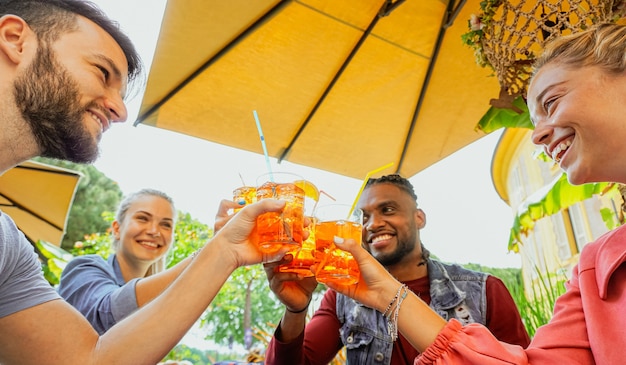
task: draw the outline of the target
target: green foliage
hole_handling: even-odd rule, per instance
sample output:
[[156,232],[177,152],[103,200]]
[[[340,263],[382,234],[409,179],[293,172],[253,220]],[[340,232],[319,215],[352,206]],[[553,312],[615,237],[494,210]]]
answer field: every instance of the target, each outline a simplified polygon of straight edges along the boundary
[[162,360],[164,361],[171,360],[176,361],[180,361],[185,360],[189,361],[195,365],[210,365],[214,362],[210,360],[210,356],[208,352],[199,350],[200,349],[191,348],[185,345],[178,345]]
[[103,221],[107,223],[108,227],[104,233],[97,232],[83,235],[83,240],[75,241],[69,252],[74,256],[80,256],[90,254],[95,254],[99,255],[105,259],[107,259],[109,255],[113,253],[112,240],[110,229],[111,222],[115,219],[114,213],[105,211],[101,215]]
[[532,338],[536,332],[537,328],[547,323],[551,319],[555,302],[557,298],[565,292],[564,282],[568,279],[563,275],[551,274],[547,276],[542,275],[537,267],[534,268],[538,278],[533,284],[529,293],[526,294],[521,270],[514,268],[492,268],[470,263],[463,265],[466,268],[491,274],[501,279],[506,286],[516,304],[523,322],[529,334]]
[[170,267],[175,265],[202,247],[213,235],[213,230],[205,224],[200,222],[192,217],[189,213],[184,213],[179,211],[176,222],[174,238],[175,245],[171,250],[168,256],[168,262],[167,266]]
[[467,45],[473,49],[477,64],[482,67],[489,67],[493,69],[493,67],[489,62],[484,53],[483,44],[483,40],[485,36],[484,28],[489,26],[498,8],[501,4],[503,0],[483,0],[480,3],[481,14],[477,15],[472,15],[473,19],[468,20],[468,25],[469,31],[461,36],[463,44]]
[[[247,326],[252,333],[252,337],[249,348],[265,348],[284,312],[284,307],[271,291],[267,282],[267,278],[262,265],[255,265],[236,269],[222,288],[205,313],[202,319],[202,325],[207,331],[207,338],[218,344],[228,346],[235,344],[246,345],[244,337]],[[318,285],[313,295],[312,301],[316,302],[324,293],[327,289],[322,285]],[[250,324],[245,323],[246,296],[249,292],[250,298]],[[223,326],[226,322],[229,326]]]
[[[209,307],[202,319],[202,326],[207,328],[207,338],[212,340],[219,344],[227,346],[233,343],[244,344],[244,338],[246,327],[244,321],[245,309],[249,308],[250,321],[258,330],[270,332],[275,324],[279,321],[284,309],[281,303],[273,294],[269,288],[264,270],[262,265],[253,265],[235,270]],[[246,306],[246,294],[250,294],[250,307]],[[253,337],[251,347],[259,344],[259,340]],[[224,323],[229,323],[225,327]]]
[[35,242],[35,246],[39,252],[41,256],[47,259],[42,265],[42,269],[45,277],[51,285],[58,285],[61,273],[65,266],[73,257],[70,253],[54,245],[44,241],[38,240],[40,241]]
[[66,229],[66,233],[61,244],[62,248],[69,250],[73,248],[76,241],[82,241],[85,234],[92,233],[105,233],[109,227],[109,222],[103,220],[101,214],[106,211],[115,211],[123,195],[121,190],[115,182],[91,165],[78,164],[60,160],[38,157],[33,160],[77,171],[83,175],[78,184],[72,206],[70,210]]
[[521,269],[517,268],[494,268],[483,266],[479,264],[472,263],[468,263],[461,266],[471,270],[483,272],[488,273],[502,280],[508,290],[512,293],[519,291],[523,292],[523,282],[522,278]]
[[529,111],[524,99],[520,96],[519,96],[513,100],[513,107],[518,110],[514,110],[509,108],[499,108],[494,106],[490,107],[486,113],[477,124],[476,128],[488,134],[501,128],[525,128],[532,129],[534,128],[530,119]]
[[622,224],[616,216],[613,210],[608,208],[601,208],[600,212],[602,219],[606,226],[609,230],[612,230],[618,227]]
[[605,194],[611,191],[617,192],[617,185],[610,183],[593,183],[578,185],[571,185],[567,180],[567,175],[563,173],[550,184],[545,186],[523,202],[518,209],[518,214],[515,216],[509,242],[509,250],[516,252],[520,251],[517,243],[521,242],[521,235],[526,234],[533,229],[536,221],[544,217],[552,215],[576,203],[584,200],[598,194]]
[[531,293],[526,293],[522,290],[518,292],[513,292],[513,297],[519,309],[522,319],[531,338],[535,335],[537,328],[548,323],[552,317],[555,301],[560,296],[566,291],[564,283],[568,280],[564,275],[554,274],[542,275],[538,268],[534,268],[539,278],[533,283]]
[[84,236],[84,240],[75,242],[74,247],[70,251],[73,256],[80,256],[90,254],[95,254],[99,255],[105,259],[113,252],[112,243],[112,237],[109,232],[105,233],[94,233]]

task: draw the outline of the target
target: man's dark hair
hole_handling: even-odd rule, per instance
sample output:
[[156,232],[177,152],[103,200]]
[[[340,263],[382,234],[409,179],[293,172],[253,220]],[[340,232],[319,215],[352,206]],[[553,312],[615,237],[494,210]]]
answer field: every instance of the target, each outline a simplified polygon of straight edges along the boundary
[[118,23],[112,20],[99,8],[94,4],[88,1],[74,0],[0,0],[0,17],[9,14],[18,16],[25,20],[41,42],[50,43],[59,38],[62,34],[76,29],[76,16],[82,16],[90,20],[106,31],[120,46],[127,60],[129,84],[142,74],[142,61],[133,44],[126,34],[121,31]]
[[409,180],[397,174],[389,174],[391,175],[386,175],[379,178],[370,178],[367,182],[365,188],[369,187],[369,186],[377,184],[386,183],[392,184],[398,187],[404,191],[412,197],[417,202],[417,196],[412,185]]

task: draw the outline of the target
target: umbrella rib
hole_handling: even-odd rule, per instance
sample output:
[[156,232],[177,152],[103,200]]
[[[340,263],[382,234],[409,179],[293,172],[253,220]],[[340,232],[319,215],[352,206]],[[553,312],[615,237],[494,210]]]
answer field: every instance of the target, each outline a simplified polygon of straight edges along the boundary
[[26,170],[43,171],[48,173],[52,173],[58,175],[76,176],[79,175],[77,172],[69,171],[65,171],[57,169],[51,170],[43,168],[30,166],[29,166],[18,165],[13,167],[13,169],[22,169]]
[[12,199],[3,194],[0,194],[0,196],[1,196],[7,199],[10,203],[11,204],[0,204],[0,206],[16,208],[21,210],[29,214],[47,224],[52,227],[62,231],[65,229],[53,223],[47,219],[33,211],[20,204],[16,202]]
[[246,38],[269,19],[282,10],[289,3],[294,0],[282,0],[230,42],[212,57],[176,86],[161,99],[151,107],[144,113],[139,115],[133,126],[140,124],[153,114],[199,75],[214,63],[220,59],[239,43]]
[[400,172],[406,156],[412,135],[414,130],[422,107],[426,92],[430,82],[434,68],[446,31],[452,24],[461,9],[467,0],[460,0],[458,4],[455,5],[455,1],[450,0],[442,20],[441,30],[438,35],[423,83],[412,119],[398,164],[397,163],[396,173]]
[[278,158],[278,163],[282,162],[290,152],[296,142],[334,86],[341,76],[362,45],[369,36],[380,18],[388,15],[405,0],[385,0],[385,1],[360,38],[340,67],[318,100],[297,131],[295,135],[291,140],[286,148],[283,150]]

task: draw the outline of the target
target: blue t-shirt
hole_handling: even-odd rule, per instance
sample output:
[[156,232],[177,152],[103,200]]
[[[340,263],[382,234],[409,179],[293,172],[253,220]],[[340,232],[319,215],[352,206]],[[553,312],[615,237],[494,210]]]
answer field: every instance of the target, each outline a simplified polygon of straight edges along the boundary
[[133,279],[126,283],[124,280],[115,255],[111,255],[106,262],[100,255],[86,255],[77,257],[68,263],[62,274],[58,291],[61,296],[83,314],[99,334],[103,334],[114,325],[133,312],[138,308],[135,289],[136,283],[140,278]]
[[52,300],[59,299],[59,296],[43,276],[40,263],[33,247],[9,216],[0,211],[0,318],[7,316],[14,313]]

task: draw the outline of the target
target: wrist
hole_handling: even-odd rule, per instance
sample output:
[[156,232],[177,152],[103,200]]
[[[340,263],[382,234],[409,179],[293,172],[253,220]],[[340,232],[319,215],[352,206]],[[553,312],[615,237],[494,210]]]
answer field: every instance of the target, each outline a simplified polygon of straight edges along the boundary
[[[208,241],[199,251],[192,260],[193,261],[203,260],[203,256],[205,257],[209,256],[213,257],[218,266],[222,268],[226,272],[231,273],[239,267],[235,256],[229,250],[229,242],[222,237],[215,236]],[[203,254],[204,251],[214,251],[211,253]]]
[[304,312],[307,311],[310,304],[310,299],[309,301],[304,308],[297,310],[293,310],[288,307],[289,306],[285,306],[286,311],[293,314],[299,314]]
[[305,312],[308,308],[308,304],[307,306],[300,310],[291,310],[290,308],[286,307],[286,311],[293,314],[299,314]]

